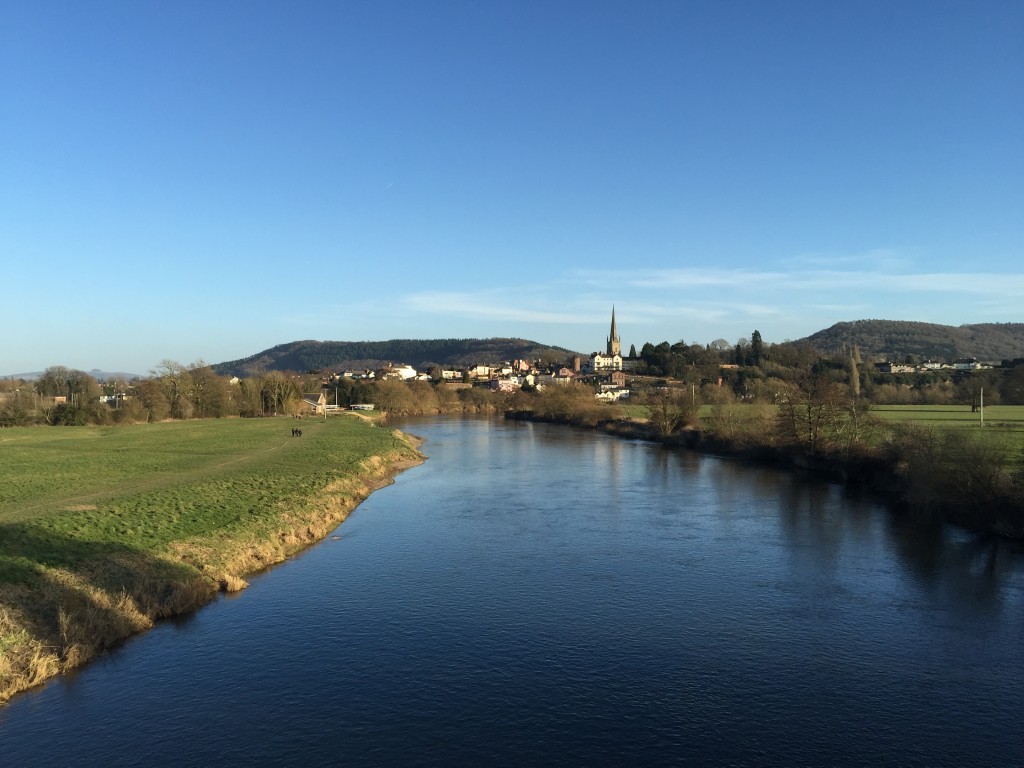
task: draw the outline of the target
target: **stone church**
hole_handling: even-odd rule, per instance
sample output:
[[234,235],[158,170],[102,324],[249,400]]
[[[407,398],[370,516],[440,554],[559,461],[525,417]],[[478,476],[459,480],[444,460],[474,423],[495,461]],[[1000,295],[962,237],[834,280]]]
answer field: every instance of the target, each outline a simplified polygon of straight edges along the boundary
[[632,370],[637,362],[632,358],[623,358],[621,351],[621,343],[616,324],[615,310],[613,305],[611,320],[610,332],[606,340],[606,348],[605,353],[593,352],[588,361],[587,368],[591,373],[602,373],[606,374],[617,371]]

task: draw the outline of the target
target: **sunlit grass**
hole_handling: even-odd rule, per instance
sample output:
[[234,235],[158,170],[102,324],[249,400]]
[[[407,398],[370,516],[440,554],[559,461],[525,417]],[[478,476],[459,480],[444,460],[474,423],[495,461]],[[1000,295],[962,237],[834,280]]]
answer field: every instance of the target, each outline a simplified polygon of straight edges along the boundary
[[[972,412],[970,407],[963,405],[878,405],[870,407],[871,414],[881,419],[892,421],[909,421],[929,424],[935,426],[982,426],[982,411]],[[997,426],[1024,431],[1024,406],[1008,405],[994,405],[984,407],[984,426]]]
[[[326,423],[280,419],[218,420],[108,428],[29,428],[0,430],[0,522],[51,520],[51,525],[87,528],[90,518],[126,518],[136,515],[168,514],[190,508],[214,509],[224,507],[237,510],[244,500],[254,504],[268,497],[314,490],[339,475],[355,470],[365,456],[393,450],[397,442],[386,429],[370,428],[355,419],[337,418]],[[292,439],[290,429],[299,422],[305,436]],[[99,514],[82,514],[95,506]]]
[[1024,468],[1024,406],[1010,405],[985,406],[983,422],[981,411],[973,412],[968,405],[881,405],[870,408],[871,416],[890,424],[918,424],[940,430],[965,430],[984,437],[984,441],[1002,449],[1010,462],[1020,468]]

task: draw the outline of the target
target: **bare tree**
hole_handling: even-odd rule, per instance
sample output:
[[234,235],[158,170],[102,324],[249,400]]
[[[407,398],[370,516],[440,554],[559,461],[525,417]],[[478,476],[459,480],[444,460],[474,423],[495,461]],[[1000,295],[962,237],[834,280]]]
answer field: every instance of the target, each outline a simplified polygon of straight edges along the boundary
[[187,367],[175,361],[165,359],[150,373],[158,379],[165,396],[170,406],[170,415],[174,418],[190,418],[193,412],[192,394],[193,384],[191,373]]
[[666,387],[661,388],[650,396],[648,404],[651,414],[650,419],[659,436],[664,439],[677,433],[686,426],[696,425],[699,406],[693,390],[671,389]]
[[817,453],[822,447],[822,440],[827,434],[828,426],[834,426],[843,397],[840,388],[822,372],[814,369],[784,388],[779,397],[779,426],[783,439],[801,446],[810,453]]
[[271,371],[264,376],[261,391],[264,413],[268,412],[272,414],[295,412],[298,403],[301,399],[301,393],[296,382],[279,371]]

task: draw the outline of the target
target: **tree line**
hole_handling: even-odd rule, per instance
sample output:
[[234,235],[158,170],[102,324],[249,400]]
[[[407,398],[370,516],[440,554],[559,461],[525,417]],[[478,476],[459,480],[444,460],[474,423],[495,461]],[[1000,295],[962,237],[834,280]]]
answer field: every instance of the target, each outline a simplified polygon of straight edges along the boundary
[[942,369],[919,373],[893,374],[879,372],[874,365],[863,360],[857,346],[825,356],[808,342],[765,343],[757,329],[751,335],[732,344],[720,339],[707,345],[663,342],[643,344],[634,373],[700,386],[710,383],[727,389],[742,401],[777,403],[779,394],[786,386],[806,377],[813,368],[834,383],[849,387],[854,397],[862,403],[883,405],[906,404],[950,405],[955,404],[976,405],[983,391],[986,404],[1024,405],[1024,358],[1003,360],[998,368],[969,371]]
[[505,400],[483,387],[452,388],[423,381],[373,380],[338,378],[327,384],[319,373],[300,375],[276,371],[259,372],[244,378],[219,376],[212,367],[200,361],[187,365],[165,359],[145,379],[99,381],[84,371],[58,366],[47,368],[37,380],[0,380],[0,427],[41,425],[60,426],[105,425],[164,421],[170,419],[284,416],[297,416],[309,410],[302,395],[323,393],[328,404],[344,408],[359,403],[373,403],[377,408],[396,415],[495,410],[505,405]]
[[[382,381],[336,377],[326,384],[318,371],[300,375],[277,371],[256,371],[243,378],[227,377],[201,360],[188,365],[165,359],[145,379],[99,381],[83,371],[59,366],[48,368],[36,381],[0,380],[0,426],[110,424],[179,419],[297,415],[304,411],[303,394],[324,392],[328,403],[343,408],[356,403],[371,403],[393,414],[431,413],[464,410],[492,410],[517,406],[512,396],[478,388],[452,388],[433,382]],[[1024,357],[1004,361],[1000,368],[974,371],[942,370],[911,374],[884,374],[862,360],[857,347],[826,357],[806,342],[766,344],[757,329],[732,345],[722,339],[706,344],[644,342],[639,354],[630,349],[636,365],[630,385],[635,397],[646,398],[650,392],[676,388],[698,395],[697,400],[725,407],[733,403],[786,406],[793,391],[810,381],[845,393],[859,407],[876,404],[947,404],[980,405],[983,392],[985,404],[1024,404]],[[582,399],[593,398],[595,381],[582,388]],[[670,423],[664,403],[659,411]]]

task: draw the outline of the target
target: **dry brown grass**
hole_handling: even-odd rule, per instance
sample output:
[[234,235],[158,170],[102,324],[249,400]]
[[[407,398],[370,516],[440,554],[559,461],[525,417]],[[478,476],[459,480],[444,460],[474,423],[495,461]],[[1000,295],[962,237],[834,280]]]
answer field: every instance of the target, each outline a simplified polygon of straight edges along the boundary
[[39,638],[32,637],[26,628],[23,618],[9,608],[0,604],[0,701],[5,701],[17,692],[30,688],[59,673],[60,669],[60,662],[55,648],[46,646]]
[[[197,573],[192,579],[168,580],[166,573],[146,562],[131,563],[129,558],[94,564],[79,573],[53,567],[43,574],[41,582],[30,589],[22,585],[5,585],[0,591],[0,702],[57,674],[80,665],[133,634],[150,628],[157,619],[195,609],[209,600],[215,592],[211,585]],[[119,586],[113,584],[126,574],[132,575]]]

